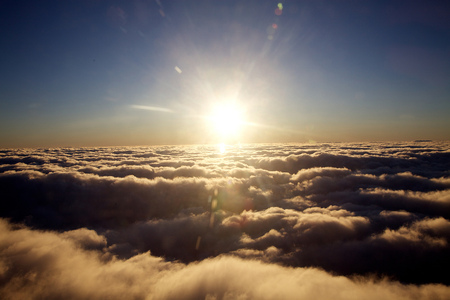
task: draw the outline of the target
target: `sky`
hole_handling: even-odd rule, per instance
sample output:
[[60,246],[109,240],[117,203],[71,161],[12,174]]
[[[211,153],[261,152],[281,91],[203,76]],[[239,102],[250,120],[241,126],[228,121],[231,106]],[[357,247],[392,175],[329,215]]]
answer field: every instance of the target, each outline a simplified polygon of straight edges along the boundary
[[7,1],[0,2],[0,147],[112,146],[271,142],[400,141],[421,139],[448,140],[450,136],[450,7],[445,1],[166,1],[82,1]]
[[11,149],[0,150],[0,292],[2,299],[330,299],[419,299],[442,300],[450,298],[449,256],[450,248],[450,142],[363,142],[365,143],[260,144],[227,145],[221,154],[217,145]]

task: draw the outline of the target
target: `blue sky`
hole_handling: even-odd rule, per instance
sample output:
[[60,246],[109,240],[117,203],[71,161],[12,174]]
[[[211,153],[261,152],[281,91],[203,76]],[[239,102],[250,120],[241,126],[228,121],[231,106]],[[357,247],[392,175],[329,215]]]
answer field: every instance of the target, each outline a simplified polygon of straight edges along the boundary
[[[0,147],[32,147],[216,143],[221,141],[208,122],[214,103],[231,102],[245,114],[245,120],[230,141],[249,142],[364,141],[428,139],[448,140],[450,136],[450,6],[441,1],[160,1],[3,1],[0,5],[0,48]],[[277,11],[280,2],[282,9]]]

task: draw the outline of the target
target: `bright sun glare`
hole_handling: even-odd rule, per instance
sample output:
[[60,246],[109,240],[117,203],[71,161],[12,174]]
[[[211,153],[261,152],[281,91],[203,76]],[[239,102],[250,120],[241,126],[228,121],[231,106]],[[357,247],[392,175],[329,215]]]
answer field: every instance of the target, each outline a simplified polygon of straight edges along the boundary
[[230,103],[226,103],[217,105],[213,108],[209,117],[207,118],[211,121],[210,125],[219,138],[226,139],[233,139],[238,138],[241,133],[242,127],[244,123],[244,119],[243,110],[234,104]]

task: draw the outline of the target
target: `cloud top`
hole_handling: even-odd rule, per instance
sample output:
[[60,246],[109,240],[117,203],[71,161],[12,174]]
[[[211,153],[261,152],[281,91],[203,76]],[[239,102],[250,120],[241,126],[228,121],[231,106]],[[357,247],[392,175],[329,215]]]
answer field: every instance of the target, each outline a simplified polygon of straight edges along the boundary
[[1,218],[0,261],[0,286],[6,298],[57,298],[61,295],[71,298],[111,298],[166,299],[179,298],[242,299],[308,298],[330,298],[371,297],[441,299],[448,298],[450,281],[442,275],[450,266],[448,260],[450,236],[450,149],[448,143],[401,143],[285,145],[284,144],[232,146],[222,155],[215,146],[202,146],[27,149],[0,150],[0,214]]

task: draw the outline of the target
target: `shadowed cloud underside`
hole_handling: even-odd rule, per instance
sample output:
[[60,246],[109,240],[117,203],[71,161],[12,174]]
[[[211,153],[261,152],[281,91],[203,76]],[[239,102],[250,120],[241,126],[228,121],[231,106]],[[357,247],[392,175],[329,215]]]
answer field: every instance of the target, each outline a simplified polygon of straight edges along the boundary
[[442,275],[450,266],[448,262],[450,235],[450,148],[448,143],[419,142],[411,143],[245,144],[225,147],[222,152],[217,146],[117,147],[2,150],[0,154],[0,266],[0,293],[7,299],[27,298],[156,299],[184,298],[189,299],[298,299],[362,299],[446,299],[450,296],[449,279]]

